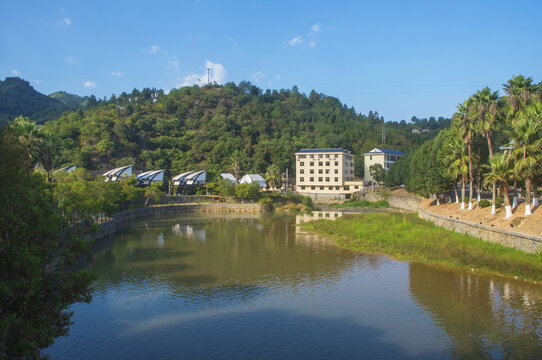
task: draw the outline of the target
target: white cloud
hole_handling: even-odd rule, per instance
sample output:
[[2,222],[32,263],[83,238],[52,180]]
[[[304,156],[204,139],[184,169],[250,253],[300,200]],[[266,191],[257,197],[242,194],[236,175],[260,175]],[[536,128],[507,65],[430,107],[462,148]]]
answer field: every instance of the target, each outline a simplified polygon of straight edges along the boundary
[[71,19],[66,17],[64,17],[62,18],[57,20],[57,25],[60,26],[70,26],[71,24]]
[[[190,86],[195,84],[199,85],[203,85],[207,84],[209,74],[209,81],[211,84],[217,82],[215,83],[221,84],[225,82],[226,75],[226,71],[223,65],[216,63],[207,60],[205,66],[204,72],[200,74],[194,73],[183,78],[184,79],[177,78],[177,87],[182,86]],[[207,69],[209,69],[209,73],[208,73]]]
[[310,47],[313,48],[316,46],[316,41],[311,41],[310,43]]
[[280,80],[280,74],[276,74],[275,77],[277,80]]
[[174,59],[169,61],[168,62],[168,68],[172,68],[175,72],[178,71],[179,66],[179,62],[177,58],[178,57],[174,57]]
[[320,31],[320,26],[318,24],[314,24],[313,26],[312,24],[311,31],[316,33]]
[[96,83],[92,81],[87,81],[84,83],[84,87],[88,89],[91,89],[96,87]]
[[15,69],[11,71],[11,74],[15,76],[20,76],[21,74],[22,73]]
[[254,82],[258,83],[262,81],[264,77],[264,73],[260,71],[253,73],[251,76],[254,81]]
[[158,52],[160,47],[159,45],[151,45],[149,49],[149,53],[153,54]]
[[120,72],[111,72],[112,77],[113,76],[118,77],[122,76],[122,73]]
[[76,64],[80,62],[79,60],[74,57],[70,56],[66,59],[66,62],[69,64]]
[[291,46],[295,46],[297,44],[301,43],[302,41],[301,37],[299,36],[297,36],[292,39],[288,41],[288,44]]

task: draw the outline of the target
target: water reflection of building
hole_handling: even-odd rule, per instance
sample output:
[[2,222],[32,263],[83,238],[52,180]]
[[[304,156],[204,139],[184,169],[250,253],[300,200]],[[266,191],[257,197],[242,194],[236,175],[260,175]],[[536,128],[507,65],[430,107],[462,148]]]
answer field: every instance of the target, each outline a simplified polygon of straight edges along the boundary
[[183,235],[187,237],[202,241],[206,241],[206,230],[203,228],[198,228],[194,227],[191,225],[187,225],[175,224],[172,228],[172,232],[177,235]]
[[323,219],[334,220],[343,216],[343,212],[337,211],[312,211],[314,212],[300,214],[296,215],[295,239],[296,245],[306,247],[313,249],[320,249],[327,248],[331,246],[337,246],[334,242],[327,238],[303,231],[298,225],[305,222]]
[[296,215],[296,225],[305,222],[317,220],[322,219],[334,220],[338,218],[343,216],[343,212],[339,211],[311,211],[313,212]]
[[482,276],[459,270],[443,267],[438,267],[416,263],[409,263],[410,290],[413,297],[420,306],[430,312],[434,323],[446,331],[451,341],[452,346],[451,351],[454,358],[491,358],[490,354],[500,353],[504,358],[538,358],[542,352],[542,333],[540,332],[542,315],[542,290],[535,285],[502,278]]

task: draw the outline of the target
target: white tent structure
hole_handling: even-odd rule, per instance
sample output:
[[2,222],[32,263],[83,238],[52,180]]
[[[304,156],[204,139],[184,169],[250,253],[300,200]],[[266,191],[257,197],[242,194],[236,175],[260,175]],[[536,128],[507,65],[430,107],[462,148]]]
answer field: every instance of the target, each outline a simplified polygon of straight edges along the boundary
[[222,179],[228,180],[229,181],[234,184],[237,184],[237,182],[234,176],[230,173],[221,173],[220,175]]
[[164,171],[166,170],[156,170],[152,171],[148,171],[137,175],[138,182],[138,186],[146,186],[150,185],[159,181],[163,181],[164,177]]
[[201,171],[195,172],[185,177],[186,185],[204,185],[206,182],[206,172],[207,171],[203,170]]
[[243,176],[239,182],[241,184],[249,184],[255,182],[261,187],[259,188],[265,188],[266,184],[265,180],[261,175],[257,174],[247,174]]
[[78,167],[75,165],[70,165],[72,166],[67,166],[57,170],[53,172],[53,174],[57,173],[62,172],[68,173],[76,169]]
[[115,181],[119,181],[126,177],[130,177],[132,174],[132,165],[128,165],[128,166],[121,167],[110,170],[103,174],[101,175],[105,177],[104,181],[106,182]]
[[173,184],[175,186],[185,185],[186,184],[186,180],[184,179],[189,175],[193,173],[191,172],[187,172],[180,174],[172,178]]

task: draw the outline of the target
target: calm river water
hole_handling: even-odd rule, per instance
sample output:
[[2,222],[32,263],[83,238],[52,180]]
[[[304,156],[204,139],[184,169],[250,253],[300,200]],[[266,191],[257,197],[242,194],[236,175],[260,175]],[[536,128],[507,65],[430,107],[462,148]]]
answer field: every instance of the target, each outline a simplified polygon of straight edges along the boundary
[[[356,359],[514,358],[542,359],[542,286],[495,276],[485,276],[448,268],[392,260],[384,256],[363,254],[340,249],[320,239],[296,231],[296,222],[304,221],[302,216],[237,217],[221,215],[209,217],[184,215],[179,217],[155,218],[138,221],[106,243],[95,255],[87,269],[99,275],[92,303],[73,305],[74,317],[69,337],[60,338],[47,352],[54,359]],[[315,213],[314,217],[335,218],[339,213]]]

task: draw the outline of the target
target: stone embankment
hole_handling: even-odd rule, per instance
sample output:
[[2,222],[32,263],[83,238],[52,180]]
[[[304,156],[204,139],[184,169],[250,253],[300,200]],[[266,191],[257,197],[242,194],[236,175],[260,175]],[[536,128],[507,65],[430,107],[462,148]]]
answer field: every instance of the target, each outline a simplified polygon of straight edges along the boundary
[[436,214],[420,206],[421,199],[415,196],[390,194],[388,197],[375,193],[368,193],[360,194],[360,198],[370,200],[368,201],[387,200],[390,205],[397,208],[418,213],[420,218],[430,221],[439,226],[458,233],[465,234],[482,239],[482,240],[521,250],[530,253],[542,252],[542,237],[538,236],[511,231],[478,224]]
[[165,214],[205,213],[234,213],[257,214],[272,210],[269,205],[253,204],[181,204],[173,205],[155,206],[125,211],[115,214],[111,220],[96,225],[99,227],[95,232],[88,234],[87,238],[91,240],[97,240],[113,234],[122,228],[128,222],[140,218]]

